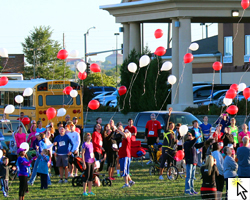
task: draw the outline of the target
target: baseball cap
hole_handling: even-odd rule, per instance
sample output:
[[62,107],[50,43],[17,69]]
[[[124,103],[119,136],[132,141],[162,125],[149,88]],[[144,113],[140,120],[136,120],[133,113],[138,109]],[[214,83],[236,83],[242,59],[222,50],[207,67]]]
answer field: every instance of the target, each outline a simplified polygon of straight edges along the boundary
[[19,148],[17,151],[17,154],[19,154],[24,151],[26,151],[26,149]]
[[79,119],[77,117],[73,117],[73,120]]
[[37,132],[35,135],[35,136],[39,136],[41,134]]

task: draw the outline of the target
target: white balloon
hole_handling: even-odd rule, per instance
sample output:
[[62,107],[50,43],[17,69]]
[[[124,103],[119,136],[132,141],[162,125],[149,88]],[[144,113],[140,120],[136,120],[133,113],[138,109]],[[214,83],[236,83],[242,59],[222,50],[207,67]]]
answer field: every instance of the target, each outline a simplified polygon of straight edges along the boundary
[[2,158],[3,154],[2,150],[0,148],[0,158]]
[[24,99],[23,96],[19,95],[18,94],[15,98],[16,103],[21,104],[22,103]]
[[83,73],[86,69],[87,67],[85,62],[80,62],[77,64],[77,68],[79,72]]
[[242,91],[247,87],[245,83],[240,83],[238,86],[238,91]]
[[25,149],[25,153],[27,153],[29,150],[29,144],[27,142],[23,142],[22,144],[21,142],[20,148]]
[[193,51],[195,51],[199,49],[199,47],[198,43],[192,43],[191,45],[190,43],[189,49]]
[[31,88],[26,88],[23,93],[23,96],[31,96],[33,93],[33,89]]
[[76,90],[71,90],[70,92],[70,96],[73,98],[77,96],[78,95],[78,91]]
[[8,53],[7,49],[3,48],[0,48],[0,57],[8,57]]
[[14,106],[10,104],[11,105],[7,105],[4,110],[4,113],[9,114],[13,113],[15,111],[15,107]]
[[188,126],[186,125],[181,125],[179,131],[181,136],[185,136],[183,135],[187,134],[188,130]]
[[172,63],[169,61],[165,61],[167,62],[164,62],[161,68],[161,71],[170,71],[168,70],[172,69]]
[[227,106],[231,105],[233,100],[233,99],[224,98],[223,101],[223,103]]
[[73,50],[71,51],[69,56],[72,57],[78,57],[79,53],[79,51],[77,50]]
[[59,110],[58,108],[57,115],[59,117],[61,117],[65,115],[66,113],[66,109],[62,108],[60,108]]
[[150,57],[148,55],[144,55],[140,58],[139,63],[139,67],[141,68],[147,66],[150,62]]
[[135,73],[137,69],[137,65],[133,62],[131,62],[130,64],[129,62],[128,69],[129,71],[133,73]]
[[177,79],[174,75],[170,75],[168,78],[168,82],[172,85],[176,83]]

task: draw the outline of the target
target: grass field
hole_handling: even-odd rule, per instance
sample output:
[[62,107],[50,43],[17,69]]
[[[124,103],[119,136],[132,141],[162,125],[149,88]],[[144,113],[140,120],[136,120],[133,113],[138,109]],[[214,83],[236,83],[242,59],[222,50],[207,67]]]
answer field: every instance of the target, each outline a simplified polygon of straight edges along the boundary
[[[158,179],[158,175],[152,176],[149,175],[149,165],[143,164],[143,166],[139,163],[133,160],[131,164],[131,169],[132,179],[137,183],[130,188],[121,189],[124,183],[122,178],[118,178],[115,176],[116,180],[112,182],[112,187],[107,186],[93,187],[93,192],[97,195],[93,196],[83,197],[82,195],[83,191],[82,187],[73,187],[71,183],[71,179],[69,179],[69,183],[65,184],[58,184],[59,177],[52,176],[52,185],[46,190],[40,190],[40,177],[38,177],[33,186],[29,186],[29,193],[25,194],[25,199],[33,199],[31,200],[40,199],[115,199],[119,200],[128,199],[130,200],[135,199],[172,199],[177,200],[184,199],[201,199],[201,195],[191,196],[184,196],[184,179],[179,178],[174,181],[167,180],[167,178],[165,175],[165,180],[161,181]],[[9,197],[8,199],[18,199],[19,184],[19,180],[17,177],[11,184],[10,188]],[[201,183],[200,176],[201,175],[197,174],[195,184],[195,190],[198,192],[200,189]],[[0,199],[3,199],[2,193]]]

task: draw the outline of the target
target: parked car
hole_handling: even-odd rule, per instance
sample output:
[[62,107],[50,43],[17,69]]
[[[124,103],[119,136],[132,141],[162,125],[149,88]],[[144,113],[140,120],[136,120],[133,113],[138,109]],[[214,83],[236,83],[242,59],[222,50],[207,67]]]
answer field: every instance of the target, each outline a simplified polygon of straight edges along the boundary
[[7,148],[6,142],[9,142],[12,138],[12,133],[15,131],[17,131],[18,126],[22,125],[23,130],[23,134],[24,132],[28,138],[28,136],[27,131],[25,127],[22,122],[21,122],[18,120],[0,120],[0,131],[3,135],[4,137],[4,141],[0,141],[3,147],[6,148]]
[[104,92],[112,92],[116,91],[116,88],[108,86],[90,86],[89,88],[90,90],[94,90],[94,96],[96,96]]
[[95,99],[99,101],[101,105],[106,106],[110,106],[108,105],[112,102],[110,101],[117,99],[117,98],[119,94],[117,89],[115,92],[114,92],[110,95],[105,96]]
[[110,107],[116,107],[117,105],[117,99],[113,99],[115,100],[112,100],[109,104]]
[[207,98],[202,100],[195,100],[194,103],[195,104],[199,105],[197,106],[206,105],[215,105],[213,104],[217,105],[217,102],[219,98],[223,95],[225,95],[225,94],[227,90],[220,90],[218,91],[213,93],[213,95],[211,95]]
[[[144,139],[145,131],[145,127],[148,120],[150,120],[150,115],[153,113],[155,113],[157,117],[157,120],[161,123],[162,129],[160,137],[161,140],[163,136],[162,134],[165,130],[166,128],[166,124],[168,111],[144,111],[146,112],[141,112],[136,115],[134,122],[134,126],[138,127],[137,128],[137,138],[142,139]],[[192,122],[195,120],[197,120],[200,125],[201,123],[201,121],[193,115],[191,113],[178,111],[173,111],[170,118],[170,121],[174,122],[175,124],[179,123],[187,125],[190,129],[192,126]]]
[[100,94],[99,94],[92,99],[93,100],[98,99],[102,97],[111,95],[113,92],[114,91],[110,92],[103,92]]
[[[203,85],[199,86],[194,86],[193,89],[193,99],[195,100],[199,100],[208,98],[211,94],[212,90],[212,85]],[[213,92],[215,92],[221,90],[228,90],[230,86],[230,84],[214,84],[213,87]]]
[[212,83],[210,82],[193,82],[193,86],[207,85],[212,85]]

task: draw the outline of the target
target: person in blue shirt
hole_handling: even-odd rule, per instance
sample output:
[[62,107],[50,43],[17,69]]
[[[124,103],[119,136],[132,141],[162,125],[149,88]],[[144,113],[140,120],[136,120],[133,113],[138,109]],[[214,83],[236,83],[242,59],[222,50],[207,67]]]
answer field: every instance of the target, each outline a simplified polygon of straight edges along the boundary
[[43,150],[40,155],[39,155],[37,159],[39,159],[39,164],[37,169],[37,173],[39,173],[41,177],[41,189],[47,189],[48,187],[48,165],[49,159],[50,159],[48,155],[49,155],[49,151],[47,149],[43,149]]
[[41,121],[37,121],[37,127],[36,131],[37,133],[41,133],[46,131],[46,129],[42,127],[42,122]]
[[231,124],[230,119],[227,113],[222,113],[218,119],[217,119],[215,123],[217,124],[221,124],[222,126],[221,131],[224,135],[224,131],[225,127],[232,125]]
[[[54,140],[54,144],[53,151],[55,151],[55,147],[57,147],[57,153],[54,153],[54,155],[57,159],[56,165],[59,167],[60,177],[59,183],[67,183],[68,173],[68,155],[71,155],[74,145],[72,141],[68,135],[66,134],[65,133],[65,129],[62,127],[60,127],[59,131],[60,135],[57,136]],[[63,182],[63,172],[65,169],[65,179]],[[69,145],[71,145],[71,147],[69,150]]]
[[202,129],[202,132],[204,136],[204,141],[205,141],[210,137],[211,129],[212,129],[212,125],[208,123],[208,118],[209,117],[205,116],[203,118],[203,122],[204,123],[200,124],[200,128]]
[[[202,130],[199,126],[199,124],[197,120],[195,120],[192,122],[193,126],[191,129],[192,130],[195,132],[195,138],[197,138],[197,139],[196,143],[198,144],[203,142],[204,140],[204,138]],[[198,149],[197,150],[198,161],[197,166],[200,167],[201,167],[202,163],[202,148],[200,148]]]

